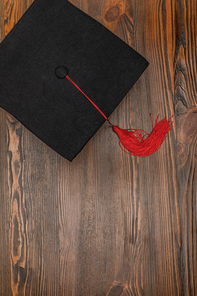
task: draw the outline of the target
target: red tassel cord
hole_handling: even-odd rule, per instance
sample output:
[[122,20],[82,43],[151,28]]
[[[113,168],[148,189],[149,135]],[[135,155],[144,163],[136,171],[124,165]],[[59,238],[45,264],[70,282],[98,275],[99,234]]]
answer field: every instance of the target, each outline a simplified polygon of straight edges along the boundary
[[126,153],[130,155],[134,155],[140,157],[146,157],[156,152],[161,146],[166,137],[168,132],[172,129],[172,125],[173,123],[171,119],[172,115],[167,121],[166,117],[159,121],[158,122],[159,114],[157,117],[155,122],[155,126],[153,126],[152,116],[151,119],[153,131],[149,134],[143,130],[137,129],[122,129],[117,126],[115,126],[111,123],[107,117],[92,100],[88,97],[70,77],[66,74],[66,78],[85,96],[100,113],[108,122],[113,128],[113,131],[116,132],[119,138],[119,144],[122,150]]

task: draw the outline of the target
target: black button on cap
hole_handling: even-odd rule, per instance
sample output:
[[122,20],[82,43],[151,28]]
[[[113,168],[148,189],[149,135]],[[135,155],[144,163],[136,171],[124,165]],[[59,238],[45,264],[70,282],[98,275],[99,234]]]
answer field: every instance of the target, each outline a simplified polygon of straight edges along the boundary
[[65,77],[68,73],[68,71],[66,67],[62,65],[60,66],[59,66],[55,69],[55,73],[57,77],[63,79],[61,78],[65,78]]

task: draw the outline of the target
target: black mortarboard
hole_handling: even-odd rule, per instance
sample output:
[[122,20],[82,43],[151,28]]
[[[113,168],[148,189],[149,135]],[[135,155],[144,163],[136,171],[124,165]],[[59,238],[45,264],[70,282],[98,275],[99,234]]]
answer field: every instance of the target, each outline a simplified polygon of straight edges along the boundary
[[67,74],[80,88],[104,113],[108,117],[117,106],[147,67],[148,63],[142,56],[98,22],[65,0],[36,0],[31,6],[0,45],[0,106],[10,113],[39,138],[62,156],[71,161],[106,120],[98,111],[68,79],[60,79]]

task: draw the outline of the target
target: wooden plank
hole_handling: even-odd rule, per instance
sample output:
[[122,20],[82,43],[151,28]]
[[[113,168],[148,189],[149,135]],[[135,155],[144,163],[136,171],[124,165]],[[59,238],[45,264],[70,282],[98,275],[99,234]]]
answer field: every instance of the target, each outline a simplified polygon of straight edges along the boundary
[[[10,115],[6,112],[6,119],[8,135],[8,153],[7,157],[9,198],[10,221],[9,238],[9,245],[10,271],[10,285],[8,285],[12,291],[12,295],[25,295],[26,291],[26,286],[28,275],[28,241],[27,226],[26,205],[26,201],[23,192],[23,173],[22,166],[23,168],[22,145],[22,125]],[[4,1],[4,26],[5,34],[6,36],[25,11],[23,9],[22,1]]]
[[9,190],[10,206],[11,210],[10,225],[9,237],[10,241],[11,277],[11,281],[12,295],[25,295],[25,292],[28,272],[27,265],[28,248],[27,243],[27,233],[26,208],[21,179],[22,173],[22,151],[21,147],[22,127],[20,123],[13,118],[7,113],[8,140],[8,158]]
[[11,289],[10,280],[11,276],[10,263],[10,243],[9,239],[10,219],[11,214],[10,203],[10,196],[8,188],[8,176],[7,153],[7,140],[6,117],[6,112],[0,109],[0,139],[1,137],[0,144],[0,183],[1,181],[0,192],[0,238],[1,236],[0,243],[0,295],[11,295]]
[[[8,237],[9,229],[10,203],[8,189],[8,178],[7,155],[7,141],[6,118],[6,112],[0,108],[0,156],[1,154],[0,161],[0,204],[0,238],[1,236],[0,243],[0,295],[11,295],[11,289],[10,280],[11,276],[10,265],[10,258],[9,241]],[[2,41],[5,35],[4,28],[4,5],[3,0],[0,0],[0,41]]]
[[196,173],[197,131],[197,100],[196,95],[197,91],[196,52],[196,17],[197,5],[196,1],[189,1],[186,8],[183,0],[176,7],[177,15],[182,17],[177,17],[177,35],[179,42],[174,44],[175,59],[174,60],[175,70],[174,89],[176,117],[177,119],[177,141],[176,146],[177,156],[176,160],[177,170],[177,186],[179,190],[180,209],[181,243],[179,253],[180,263],[180,267],[182,271],[182,278],[184,278],[183,290],[183,294],[188,295],[196,295],[197,281],[196,275],[197,271],[197,234],[196,230],[197,222],[196,201],[197,193],[196,186],[197,182]]
[[58,155],[39,140],[31,133],[24,128],[23,139],[23,157],[24,161],[23,168],[23,191],[26,198],[26,202],[28,221],[28,269],[29,275],[27,283],[26,292],[27,295],[60,295],[59,276],[60,270],[59,261],[60,255],[59,232],[59,203],[58,205],[59,196],[57,193],[57,189],[59,186],[59,181],[57,171],[57,166],[59,169]]

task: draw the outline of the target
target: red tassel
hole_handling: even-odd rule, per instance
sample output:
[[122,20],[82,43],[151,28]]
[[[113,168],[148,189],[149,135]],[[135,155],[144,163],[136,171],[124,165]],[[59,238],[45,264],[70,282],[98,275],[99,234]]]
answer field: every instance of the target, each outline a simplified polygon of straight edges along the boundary
[[[158,114],[155,124],[151,133],[149,134],[146,132],[142,130],[136,129],[122,129],[117,126],[113,126],[114,133],[115,132],[116,132],[120,140],[119,144],[122,150],[128,154],[137,156],[142,157],[146,157],[157,151],[159,149],[166,137],[168,132],[172,129],[172,126],[173,122],[171,121],[172,115],[168,121],[165,116],[162,120],[158,122],[158,118],[159,116]],[[128,151],[124,150],[125,147]],[[152,122],[152,126],[153,126],[153,122]]]
[[[130,155],[135,155],[141,157],[146,157],[157,151],[160,147],[165,139],[168,132],[172,129],[172,115],[168,121],[165,116],[165,118],[158,122],[159,114],[156,119],[155,126],[154,128],[153,125],[152,116],[151,119],[153,131],[149,134],[143,130],[137,129],[122,129],[117,126],[115,126],[111,123],[107,117],[99,108],[80,88],[67,74],[65,77],[81,92],[109,123],[113,128],[114,132],[116,132],[120,140],[119,145],[123,151]],[[124,150],[125,147],[128,151]],[[141,134],[144,133],[144,135]]]

